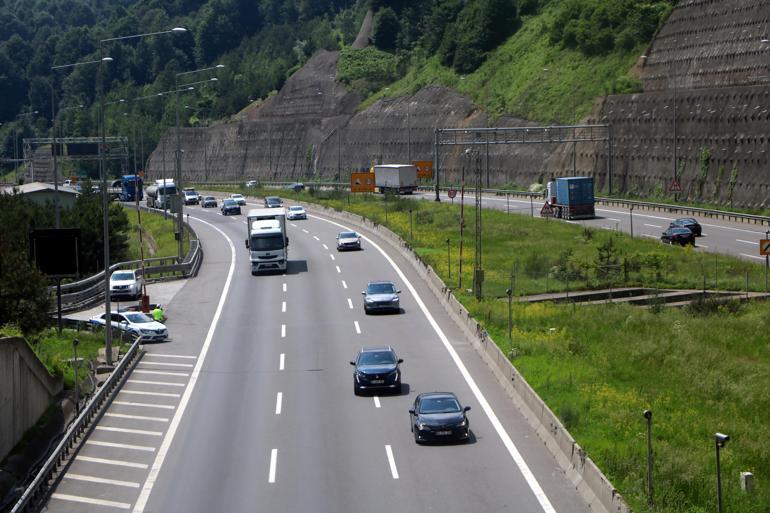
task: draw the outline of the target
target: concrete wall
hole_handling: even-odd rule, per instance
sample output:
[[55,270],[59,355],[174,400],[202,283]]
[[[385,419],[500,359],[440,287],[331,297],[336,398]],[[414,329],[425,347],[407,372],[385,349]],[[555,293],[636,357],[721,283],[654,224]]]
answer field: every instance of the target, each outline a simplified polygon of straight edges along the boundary
[[12,337],[0,338],[0,460],[2,460],[21,438],[27,430],[36,423],[44,411],[49,407],[56,395],[62,391],[62,381],[51,376],[23,338]]

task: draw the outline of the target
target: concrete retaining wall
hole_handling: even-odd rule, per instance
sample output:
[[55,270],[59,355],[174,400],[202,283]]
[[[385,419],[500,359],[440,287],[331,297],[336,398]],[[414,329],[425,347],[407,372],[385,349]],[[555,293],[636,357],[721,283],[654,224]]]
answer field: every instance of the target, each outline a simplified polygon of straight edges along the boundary
[[0,461],[6,456],[29,428],[35,424],[62,389],[62,380],[51,376],[24,339],[16,337],[0,338]]

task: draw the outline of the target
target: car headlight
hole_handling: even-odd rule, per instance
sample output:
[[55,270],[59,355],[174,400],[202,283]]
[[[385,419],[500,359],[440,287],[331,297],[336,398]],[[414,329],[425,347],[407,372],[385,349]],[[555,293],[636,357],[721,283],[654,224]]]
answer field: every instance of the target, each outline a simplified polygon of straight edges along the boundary
[[389,377],[398,378],[399,373],[398,369],[396,369],[388,373],[388,375]]
[[428,429],[428,425],[426,423],[420,422],[417,424],[417,428],[420,430],[423,430]]
[[464,428],[467,427],[468,423],[467,418],[464,418],[458,425],[458,427]]
[[365,300],[366,303],[373,303],[374,301],[374,300],[368,297],[366,297]]

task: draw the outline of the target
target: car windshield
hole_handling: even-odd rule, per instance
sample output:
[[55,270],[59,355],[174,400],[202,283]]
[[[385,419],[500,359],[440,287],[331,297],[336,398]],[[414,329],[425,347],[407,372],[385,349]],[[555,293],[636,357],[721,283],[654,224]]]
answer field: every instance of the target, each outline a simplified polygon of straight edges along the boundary
[[267,197],[266,200],[268,204],[276,204],[280,203],[280,199],[276,197]]
[[140,324],[153,322],[153,319],[142,313],[129,313],[124,316],[132,323]]
[[672,230],[672,234],[689,234],[690,232],[690,230],[686,228],[673,228]]
[[235,200],[229,199],[224,199],[223,201],[224,205],[229,206],[235,205],[236,204]]
[[395,355],[389,351],[366,351],[362,352],[358,360],[358,365],[391,365],[396,363]]
[[341,232],[339,236],[339,238],[345,239],[348,238],[357,238],[357,233],[353,232]]
[[185,191],[185,194],[189,196],[197,196],[197,193],[194,191]]
[[134,280],[134,276],[133,273],[129,272],[117,272],[112,275],[112,280],[118,281],[119,280]]
[[292,206],[288,208],[290,209],[288,210],[293,211],[302,211],[303,209],[303,207],[299,206]]
[[215,198],[211,196],[208,196],[203,199],[206,201],[211,201],[215,200]]
[[449,413],[461,411],[460,405],[456,399],[452,397],[432,397],[423,399],[420,405],[420,413]]
[[389,294],[395,293],[395,287],[390,283],[376,283],[367,285],[367,294]]
[[268,235],[252,235],[250,245],[250,249],[253,251],[273,251],[283,249],[284,245],[284,237],[280,234],[272,234]]
[[236,199],[241,199],[243,196],[239,194],[233,194],[232,193],[231,198]]

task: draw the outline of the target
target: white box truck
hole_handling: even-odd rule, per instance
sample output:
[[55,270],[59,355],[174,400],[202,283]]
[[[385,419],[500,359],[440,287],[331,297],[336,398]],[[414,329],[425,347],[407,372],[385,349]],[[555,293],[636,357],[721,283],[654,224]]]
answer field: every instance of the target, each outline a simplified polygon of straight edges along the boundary
[[288,248],[289,240],[286,228],[286,214],[284,208],[261,208],[249,210],[247,217],[247,233],[248,237],[245,242],[249,254],[252,276],[262,271],[286,271],[288,262]]
[[415,165],[386,164],[381,165],[375,165],[375,185],[381,194],[389,193],[406,194],[411,194],[417,189],[417,171]]

